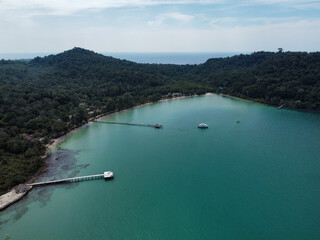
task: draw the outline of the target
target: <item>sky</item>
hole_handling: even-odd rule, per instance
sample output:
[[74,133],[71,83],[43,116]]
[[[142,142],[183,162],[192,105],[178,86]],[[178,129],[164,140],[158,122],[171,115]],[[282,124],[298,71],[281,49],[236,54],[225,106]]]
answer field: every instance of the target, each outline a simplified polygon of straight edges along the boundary
[[238,52],[275,51],[280,47],[287,51],[320,51],[320,0],[0,0],[0,53],[56,53],[76,47],[80,47],[99,52]]

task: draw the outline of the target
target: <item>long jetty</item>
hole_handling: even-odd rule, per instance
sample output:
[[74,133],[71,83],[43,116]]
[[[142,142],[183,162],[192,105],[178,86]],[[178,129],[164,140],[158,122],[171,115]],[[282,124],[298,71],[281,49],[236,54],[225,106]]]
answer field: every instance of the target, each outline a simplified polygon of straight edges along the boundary
[[123,122],[109,121],[105,121],[97,120],[94,122],[100,123],[115,124],[125,125],[138,126],[152,127],[155,128],[160,128],[163,126],[160,124],[153,124],[139,123],[135,123]]
[[33,187],[48,185],[55,184],[69,183],[74,182],[98,179],[103,178],[106,180],[114,178],[113,177],[113,172],[109,171],[108,171],[101,174],[91,175],[78,177],[68,178],[57,180],[47,181],[35,183],[27,184],[25,185]]

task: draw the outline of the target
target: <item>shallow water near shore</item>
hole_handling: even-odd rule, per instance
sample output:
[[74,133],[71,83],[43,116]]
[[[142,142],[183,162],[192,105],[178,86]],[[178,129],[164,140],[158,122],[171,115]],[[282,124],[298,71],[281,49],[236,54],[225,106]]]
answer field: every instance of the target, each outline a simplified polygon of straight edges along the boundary
[[[0,213],[0,240],[5,239],[6,233],[13,239],[202,239],[317,239],[320,235],[320,114],[283,110],[255,103],[247,102],[216,95],[203,96],[181,99],[149,105],[112,115],[105,118],[112,121],[147,123],[161,123],[165,127],[161,129],[143,127],[92,123],[66,139],[51,155],[49,172],[40,180],[102,173],[108,170],[114,171],[115,179],[110,181],[98,180],[44,187],[34,190],[23,200]],[[209,129],[199,129],[195,126],[203,121],[209,125]]]

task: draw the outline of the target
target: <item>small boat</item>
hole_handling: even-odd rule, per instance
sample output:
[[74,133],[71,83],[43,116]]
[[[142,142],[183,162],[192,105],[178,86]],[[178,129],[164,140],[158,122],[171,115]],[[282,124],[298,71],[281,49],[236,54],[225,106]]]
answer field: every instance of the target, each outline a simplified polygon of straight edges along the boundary
[[155,124],[155,128],[162,128],[162,125],[160,124]]
[[200,123],[198,126],[198,128],[208,128],[208,125],[204,123]]

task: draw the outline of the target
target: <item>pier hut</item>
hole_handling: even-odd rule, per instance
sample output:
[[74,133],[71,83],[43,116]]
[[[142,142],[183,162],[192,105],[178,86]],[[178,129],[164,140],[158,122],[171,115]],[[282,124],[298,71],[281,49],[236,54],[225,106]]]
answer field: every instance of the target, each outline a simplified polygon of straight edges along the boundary
[[105,180],[112,179],[113,179],[114,175],[113,172],[109,171],[105,171],[107,172],[104,172],[104,178]]

